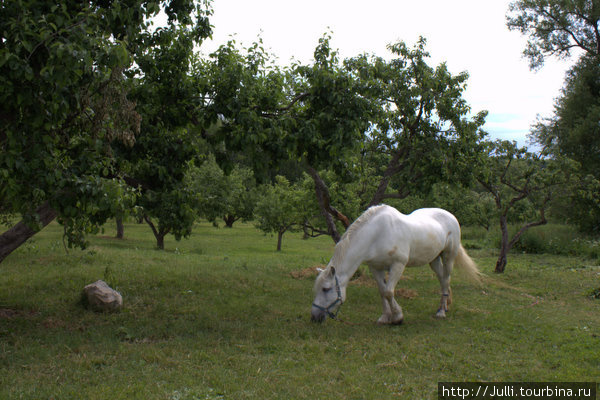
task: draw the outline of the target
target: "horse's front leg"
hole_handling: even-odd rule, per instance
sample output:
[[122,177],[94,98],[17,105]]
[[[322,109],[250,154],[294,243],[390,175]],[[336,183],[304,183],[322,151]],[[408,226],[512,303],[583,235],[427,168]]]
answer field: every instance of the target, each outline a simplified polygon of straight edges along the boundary
[[387,281],[385,280],[385,271],[372,268],[370,268],[378,284],[382,299],[383,309],[383,314],[378,321],[379,324],[401,324],[403,321],[403,314],[402,309],[396,301],[394,297],[395,288],[404,270],[405,263],[396,262],[390,268]]
[[390,324],[392,315],[391,308],[389,303],[385,295],[386,286],[385,271],[377,269],[370,267],[370,270],[374,278],[377,283],[382,302],[382,306],[383,312],[381,316],[376,323],[380,324]]
[[386,283],[385,296],[389,303],[391,311],[391,324],[402,324],[403,320],[403,314],[402,309],[396,301],[394,297],[395,292],[395,288],[401,277],[403,273],[405,267],[405,263],[401,262],[396,262],[390,266],[390,269],[388,274],[388,278]]

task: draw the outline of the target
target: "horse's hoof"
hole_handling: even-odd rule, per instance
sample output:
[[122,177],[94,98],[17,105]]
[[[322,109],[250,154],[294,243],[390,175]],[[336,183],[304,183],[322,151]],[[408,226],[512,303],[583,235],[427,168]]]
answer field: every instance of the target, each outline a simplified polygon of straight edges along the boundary
[[397,325],[398,326],[403,324],[403,318],[402,317],[401,319],[394,321],[390,324],[395,325]]

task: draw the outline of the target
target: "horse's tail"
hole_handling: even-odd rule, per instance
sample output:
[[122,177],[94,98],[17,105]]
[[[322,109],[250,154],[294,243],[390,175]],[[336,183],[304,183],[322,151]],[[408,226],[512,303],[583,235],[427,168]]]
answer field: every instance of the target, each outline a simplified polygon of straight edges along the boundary
[[482,275],[478,268],[476,264],[470,257],[465,250],[461,244],[456,258],[455,263],[461,270],[465,271],[469,278],[479,285],[483,284],[482,283]]

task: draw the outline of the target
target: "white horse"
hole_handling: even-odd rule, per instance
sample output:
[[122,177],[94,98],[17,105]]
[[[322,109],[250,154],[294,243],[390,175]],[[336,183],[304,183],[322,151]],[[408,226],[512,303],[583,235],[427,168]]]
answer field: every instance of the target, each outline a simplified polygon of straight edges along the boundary
[[383,314],[377,322],[381,324],[401,324],[403,320],[403,311],[394,298],[395,288],[406,266],[430,265],[440,281],[442,296],[436,317],[444,318],[451,302],[450,277],[455,262],[462,267],[470,276],[479,281],[480,274],[476,265],[467,254],[461,244],[461,235],[459,223],[453,215],[447,211],[435,208],[419,209],[408,215],[404,215],[392,207],[385,205],[370,207],[351,225],[335,248],[334,254],[327,267],[319,273],[314,286],[315,296],[311,312],[311,320],[322,323],[327,315],[334,319],[346,297],[346,288],[352,276],[362,263],[366,263],[377,283],[382,300]]

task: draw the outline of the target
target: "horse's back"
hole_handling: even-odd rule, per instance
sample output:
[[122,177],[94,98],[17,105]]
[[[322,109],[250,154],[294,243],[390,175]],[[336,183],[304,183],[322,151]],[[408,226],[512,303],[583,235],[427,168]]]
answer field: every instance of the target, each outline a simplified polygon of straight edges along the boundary
[[400,227],[397,230],[397,239],[407,244],[409,257],[407,264],[416,266],[426,264],[431,262],[441,254],[445,252],[455,253],[460,245],[460,227],[456,218],[449,212],[445,210],[437,208],[424,208],[413,211],[411,214],[405,215],[395,211],[398,213],[389,212],[397,219],[396,224]]
[[439,224],[442,229],[449,230],[461,230],[457,219],[453,214],[443,209],[437,208],[421,208],[423,209],[418,209],[407,215],[410,218],[419,223],[435,225],[435,223]]

